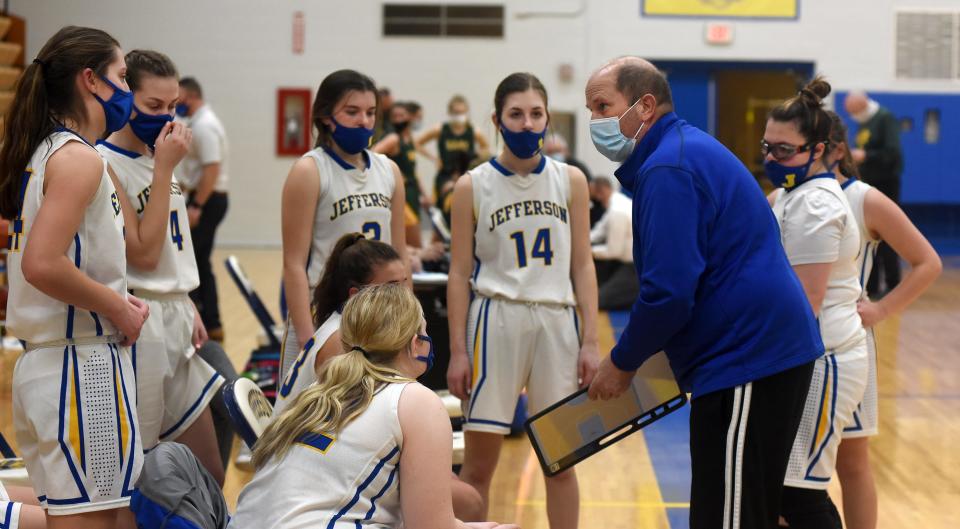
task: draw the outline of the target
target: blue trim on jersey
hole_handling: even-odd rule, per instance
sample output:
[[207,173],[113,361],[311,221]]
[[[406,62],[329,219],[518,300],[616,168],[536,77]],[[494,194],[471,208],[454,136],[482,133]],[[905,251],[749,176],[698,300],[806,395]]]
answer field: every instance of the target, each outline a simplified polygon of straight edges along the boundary
[[67,132],[72,134],[82,141],[82,142],[86,144],[92,148],[95,148],[94,145],[90,144],[85,138],[75,131],[63,125],[60,125],[54,129],[54,132]]
[[125,149],[115,145],[105,140],[101,140],[97,142],[97,145],[101,145],[112,151],[127,157],[134,159],[140,158],[142,154],[131,151]]
[[295,361],[291,366],[288,371],[286,379],[281,385],[279,389],[279,396],[285,399],[289,397],[291,391],[299,375],[300,370],[307,359],[309,350],[315,345],[316,337],[311,337],[305,344]]
[[134,342],[131,347],[131,359],[132,367],[134,372],[135,382],[137,375],[137,342]]
[[101,324],[100,320],[96,312],[91,311],[90,313],[94,321],[96,330],[96,336],[103,336],[103,328]]
[[[66,336],[67,339],[72,339],[73,337],[74,322],[76,309],[73,305],[68,305],[67,315]],[[79,270],[81,262],[81,244],[79,234],[75,233],[74,239],[75,247],[75,252],[74,259],[75,265]]]
[[[835,355],[829,353],[825,358],[829,364],[827,367],[827,374],[829,374],[831,365],[834,380],[832,394],[832,400],[830,414],[830,427],[828,433],[824,438],[815,457],[808,466],[805,478],[809,480],[824,482],[830,481],[830,476],[823,478],[810,475],[815,467],[834,432],[834,422],[836,414],[836,406],[839,382],[837,361]],[[819,415],[817,423],[819,425]],[[822,412],[822,403],[821,405],[821,414]],[[827,387],[825,382],[824,388]]]
[[[488,324],[489,314],[490,298],[485,298],[481,303],[478,313],[478,331],[481,318],[483,321],[483,332],[482,337],[483,343],[480,351],[482,372],[475,388],[472,393],[468,413],[468,423],[473,412],[472,411],[486,378],[486,363],[487,357],[486,353]],[[479,335],[475,333],[475,342]],[[476,346],[474,343],[475,350]]]
[[20,189],[18,195],[18,208],[16,218],[13,219],[11,227],[12,229],[6,246],[8,250],[20,250],[21,237],[24,235],[24,227],[22,218],[26,192],[28,187],[29,182],[33,174],[31,170],[23,171],[21,178]]
[[579,323],[578,313],[577,312],[576,307],[571,307],[571,310],[573,314],[574,323],[576,335],[577,335],[578,339],[580,338]]
[[[359,168],[349,163],[342,158],[328,146],[322,146],[322,150],[328,155],[340,166],[346,170],[355,170]],[[367,150],[363,150],[362,154],[365,164],[364,169],[369,169],[371,165],[370,156]]]
[[331,518],[326,529],[333,529],[337,521],[345,515],[359,500],[362,493],[378,475],[387,461],[391,459],[400,452],[399,447],[394,447],[386,456],[381,459],[368,476],[358,487],[355,494],[349,503],[346,505]]
[[70,347],[65,347],[63,353],[63,359],[60,394],[59,411],[58,442],[66,460],[72,476],[80,492],[80,496],[76,498],[59,500],[51,499],[45,500],[52,505],[64,505],[87,502],[89,501],[89,497],[78,472],[69,448],[64,438],[64,418],[67,411],[67,378],[69,370],[69,351]]
[[843,432],[855,432],[863,430],[863,426],[862,422],[860,418],[860,412],[861,404],[858,404],[858,409],[853,412],[854,425],[849,427],[844,428]]
[[80,382],[80,378],[77,357],[76,346],[71,347],[72,353],[73,371],[75,396],[77,405],[78,430],[79,434],[81,467],[86,474],[85,447],[85,442],[83,426],[83,420],[82,415],[83,407],[81,399]]
[[366,522],[372,518],[376,510],[376,501],[382,497],[390,488],[394,480],[399,468],[398,464],[391,470],[387,481],[383,488],[371,499],[371,507],[363,519],[355,521],[355,529],[361,529],[361,522]]
[[[512,176],[515,174],[497,161],[496,157],[492,157],[489,162],[498,172],[505,176]],[[546,163],[546,156],[542,155],[538,164],[530,174],[540,174],[544,170]]]
[[[120,382],[127,414],[127,419],[130,426],[129,445],[129,453],[128,464],[121,494],[124,497],[131,496],[135,489],[129,487],[133,478],[132,471],[134,466],[135,450],[135,440],[137,436],[136,425],[137,421],[133,415],[133,408],[127,392],[127,387],[125,377],[122,369],[120,369]],[[121,352],[120,348],[113,344],[109,344],[119,360]]]
[[124,451],[122,435],[122,413],[120,409],[120,394],[117,387],[117,379],[118,375],[117,362],[118,360],[114,353],[112,344],[108,344],[111,354],[112,376],[112,384],[114,392],[115,404],[115,411],[117,423],[118,450],[121,468],[123,467],[124,457]]
[[296,442],[315,449],[321,452],[326,452],[334,440],[333,438],[324,434],[316,432],[311,432],[303,434],[297,438]]
[[159,435],[161,440],[175,432],[193,413],[200,404],[204,400],[205,396],[217,380],[222,378],[219,373],[215,373],[203,388],[200,395],[197,399],[174,426]]
[[856,181],[857,181],[857,178],[853,177],[849,177],[842,185],[841,183],[841,189],[844,190]]
[[866,282],[868,278],[866,278],[866,272],[867,260],[870,259],[871,263],[875,261],[878,247],[878,243],[874,241],[868,241],[863,251],[870,253],[864,255],[864,258],[861,265],[860,278],[860,284],[862,289],[866,289]]
[[8,500],[5,511],[2,521],[0,521],[0,529],[9,529],[12,525],[13,508],[14,502]]
[[547,162],[547,158],[546,156],[541,154],[541,159],[537,166],[536,167],[532,172],[536,174],[541,174],[544,169]]
[[478,278],[482,263],[476,255],[475,252],[473,256],[474,262],[474,268],[472,278],[475,282]]
[[15,458],[17,457],[11,446],[8,443],[0,432],[0,455],[4,458]]

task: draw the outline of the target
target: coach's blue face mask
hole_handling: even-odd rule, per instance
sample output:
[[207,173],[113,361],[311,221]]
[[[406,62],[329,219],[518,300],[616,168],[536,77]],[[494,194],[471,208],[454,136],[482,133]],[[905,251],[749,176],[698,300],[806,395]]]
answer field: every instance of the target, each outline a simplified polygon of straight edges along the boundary
[[165,113],[159,115],[145,114],[133,104],[133,109],[136,111],[137,115],[129,121],[131,129],[136,136],[152,150],[155,148],[156,140],[165,125],[173,120],[173,116]]
[[810,179],[809,170],[814,161],[814,150],[811,148],[809,159],[807,163],[801,166],[792,167],[786,166],[774,160],[769,160],[764,163],[764,169],[767,176],[775,187],[781,187],[788,191],[790,191]]
[[519,132],[512,132],[501,124],[500,130],[506,144],[510,151],[516,156],[521,159],[529,159],[539,153],[543,146],[547,128],[540,132],[523,130]]
[[417,337],[419,340],[427,342],[429,345],[429,353],[425,356],[419,355],[414,358],[426,364],[426,369],[423,374],[425,374],[430,371],[434,364],[435,360],[435,351],[434,344],[431,337],[422,334],[418,334]]
[[189,108],[187,104],[183,103],[176,104],[175,111],[176,115],[180,117],[188,117]]
[[132,92],[124,90],[112,82],[105,76],[100,76],[103,81],[113,89],[113,93],[109,99],[105,101],[95,93],[93,95],[101,105],[103,109],[105,118],[106,136],[121,129],[126,125],[130,118],[133,104],[133,96]]
[[590,128],[591,138],[596,148],[600,153],[613,162],[622,163],[630,157],[635,147],[637,137],[643,129],[646,123],[642,122],[633,138],[628,138],[621,132],[620,123],[621,118],[632,110],[640,100],[639,98],[634,104],[618,117],[595,119],[590,121]]
[[331,121],[334,123],[335,127],[332,133],[333,140],[343,151],[349,154],[357,154],[361,152],[370,145],[374,130],[363,127],[346,127],[340,124],[331,116]]

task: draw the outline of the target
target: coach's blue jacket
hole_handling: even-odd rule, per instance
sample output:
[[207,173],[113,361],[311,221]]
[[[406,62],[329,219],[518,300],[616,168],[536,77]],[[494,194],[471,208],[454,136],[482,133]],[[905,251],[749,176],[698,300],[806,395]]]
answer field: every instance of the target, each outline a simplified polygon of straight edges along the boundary
[[813,361],[825,351],[812,310],[782,248],[778,224],[765,197],[748,169],[716,139],[670,113],[661,117],[639,143],[630,157],[615,173],[620,181],[633,194],[634,261],[640,283],[640,294],[633,306],[628,325],[611,353],[613,363],[622,370],[633,370],[658,351],[665,350],[681,388],[697,396],[747,383]]

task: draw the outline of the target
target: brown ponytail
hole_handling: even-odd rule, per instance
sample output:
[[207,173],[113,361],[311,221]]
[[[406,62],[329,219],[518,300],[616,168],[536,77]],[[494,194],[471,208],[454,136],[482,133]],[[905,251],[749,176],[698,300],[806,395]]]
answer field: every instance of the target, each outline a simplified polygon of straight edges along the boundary
[[830,142],[831,148],[835,148],[840,145],[843,145],[843,156],[839,161],[839,169],[841,174],[848,178],[859,178],[859,172],[856,164],[853,160],[847,141],[848,129],[838,114],[832,111],[826,111],[831,120],[832,128],[831,127]]
[[50,38],[17,82],[13,101],[5,119],[3,141],[0,151],[0,216],[10,219],[17,216],[19,208],[19,190],[24,171],[41,142],[68,118],[81,123],[86,123],[75,86],[76,75],[88,68],[104,76],[108,65],[116,59],[120,44],[106,32],[95,29],[67,25]]
[[315,290],[312,302],[312,310],[314,317],[314,324],[317,328],[335,311],[339,310],[349,298],[349,290],[353,287],[360,287],[367,284],[374,273],[376,267],[384,263],[401,260],[394,247],[379,241],[369,240],[359,233],[349,233],[341,237],[337,242],[326,263],[322,277]]
[[831,93],[831,85],[819,75],[811,81],[795,96],[785,101],[773,109],[770,113],[770,119],[780,122],[793,122],[809,144],[826,143],[828,148],[824,153],[825,157],[829,149],[829,143],[832,124],[831,120],[823,106],[823,100]]

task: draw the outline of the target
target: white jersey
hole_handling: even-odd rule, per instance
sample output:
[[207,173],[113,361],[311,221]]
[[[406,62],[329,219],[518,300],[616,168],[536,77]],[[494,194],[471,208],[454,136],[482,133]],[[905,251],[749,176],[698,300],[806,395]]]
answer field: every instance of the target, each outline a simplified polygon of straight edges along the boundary
[[486,297],[498,297],[516,301],[575,305],[571,274],[570,179],[566,165],[544,156],[536,170],[525,176],[513,174],[494,159],[470,171],[476,223],[475,234],[475,267],[471,283],[475,292]]
[[307,274],[310,287],[314,288],[320,280],[326,261],[338,239],[345,234],[353,232],[363,233],[367,238],[391,243],[391,199],[397,184],[390,160],[386,156],[368,151],[362,151],[367,164],[364,169],[355,168],[329,149],[317,148],[305,154],[316,162],[320,177],[320,191],[313,226],[313,235],[309,257]]
[[[70,141],[85,142],[81,137],[70,131],[57,131],[44,140],[36,150],[24,173],[20,191],[21,205],[17,218],[10,223],[10,233],[8,263],[9,293],[7,326],[15,337],[32,344],[118,334],[112,323],[94,312],[70,305],[46,295],[24,279],[21,264],[24,249],[29,242],[32,225],[42,204],[46,162],[55,152]],[[65,255],[85,275],[109,288],[123,298],[127,295],[125,246],[123,234],[124,225],[118,196],[104,164],[99,187],[89,204]]]
[[[194,253],[185,199],[178,182],[174,179],[170,186],[170,210],[166,236],[157,266],[153,271],[139,270],[131,264],[127,267],[129,288],[157,293],[187,293],[199,287],[198,271]],[[153,158],[129,151],[102,141],[97,147],[114,173],[137,214],[141,219],[152,189],[154,162]]]
[[861,249],[858,262],[859,278],[864,298],[866,294],[866,285],[871,273],[876,251],[880,241],[872,236],[866,226],[864,214],[864,203],[867,192],[874,188],[868,184],[857,179],[849,179],[842,187],[858,225],[860,229],[861,243]]
[[287,373],[279,389],[274,407],[272,416],[277,417],[295,400],[298,395],[318,379],[315,367],[317,355],[327,341],[340,327],[341,313],[334,311],[307,342],[290,369]]
[[407,383],[393,383],[385,386],[375,395],[367,409],[335,435],[316,433],[302,436],[281,459],[273,458],[258,470],[239,496],[237,510],[229,525],[229,529],[288,529],[309,527],[338,528],[370,527],[383,528],[402,527],[398,470],[403,440],[398,415],[399,398]]
[[791,265],[832,263],[826,291],[818,318],[823,342],[828,352],[842,353],[865,342],[865,332],[856,307],[861,294],[859,256],[861,250],[859,227],[845,195],[834,178],[813,178],[789,192],[780,191],[772,208],[780,225],[782,242]]

